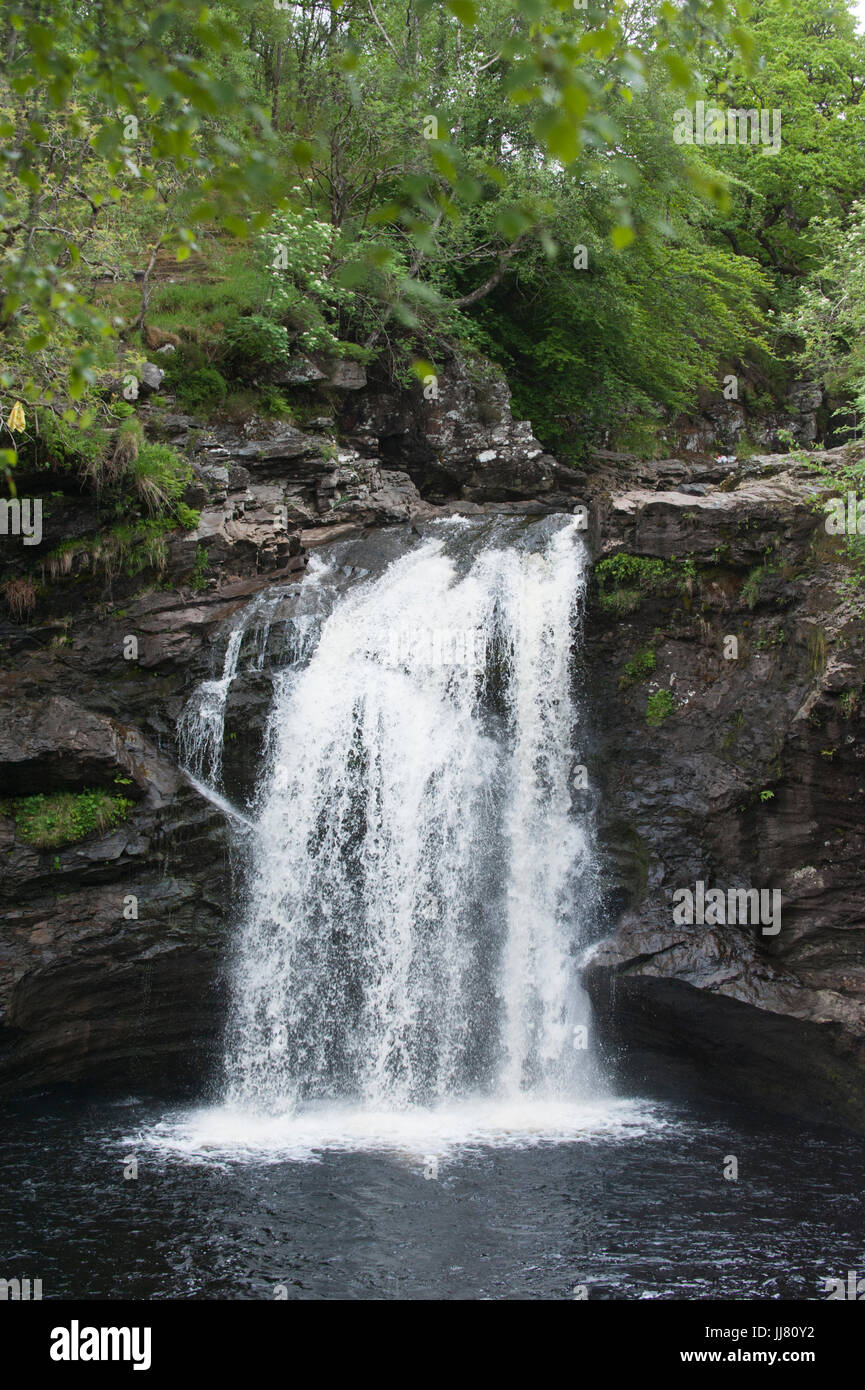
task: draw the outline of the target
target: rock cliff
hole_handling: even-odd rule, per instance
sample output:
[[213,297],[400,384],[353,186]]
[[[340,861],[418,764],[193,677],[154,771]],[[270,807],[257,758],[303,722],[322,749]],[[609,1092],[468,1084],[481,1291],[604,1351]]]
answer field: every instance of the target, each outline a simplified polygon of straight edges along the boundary
[[[179,414],[155,391],[139,412],[151,439],[169,442],[191,461],[194,478],[186,501],[201,512],[195,531],[172,534],[160,566],[105,574],[83,547],[66,568],[17,551],[11,569],[37,577],[35,606],[0,619],[0,840],[6,868],[0,889],[0,1095],[75,1080],[114,1087],[200,1085],[211,1064],[226,1008],[225,974],[235,913],[227,813],[180,770],[176,721],[194,685],[221,674],[227,623],[266,590],[273,614],[303,576],[311,549],[336,537],[460,510],[561,510],[587,503],[596,565],[584,639],[591,725],[575,757],[586,765],[605,869],[604,916],[587,973],[602,1048],[635,1085],[732,1094],[805,1116],[865,1127],[865,967],[861,908],[865,750],[861,709],[865,656],[859,607],[839,583],[845,569],[815,510],[813,474],[789,455],[758,456],[734,466],[697,453],[647,464],[600,451],[581,472],[562,467],[510,412],[507,385],[484,364],[454,359],[437,382],[402,391],[320,371],[321,403],[303,426],[263,420],[214,425]],[[251,624],[244,641],[263,643],[256,669],[230,687],[222,759],[226,794],[241,810],[253,787],[264,730],[279,624]],[[709,886],[781,890],[782,928],[770,937],[757,926],[673,924],[673,893],[700,881]],[[36,844],[20,809],[25,799],[96,790],[122,800],[122,813],[66,843]],[[92,497],[69,489],[52,497],[46,496],[45,555],[60,536],[90,535],[99,524]],[[319,389],[308,365],[303,389]]]
[[[865,663],[861,604],[839,585],[839,563],[814,504],[813,471],[783,456],[754,457],[745,467],[668,461],[641,469],[604,459],[595,512],[601,556],[587,643],[587,668],[595,719],[587,764],[593,768],[612,934],[597,946],[587,976],[603,1035],[621,1069],[639,1085],[672,1090],[687,1084],[815,1119],[864,1124],[865,978],[863,971],[863,846],[865,842],[865,739],[861,703]],[[780,891],[781,929],[749,923],[675,925],[673,894],[696,886]],[[615,555],[637,557],[630,567],[603,564]]]

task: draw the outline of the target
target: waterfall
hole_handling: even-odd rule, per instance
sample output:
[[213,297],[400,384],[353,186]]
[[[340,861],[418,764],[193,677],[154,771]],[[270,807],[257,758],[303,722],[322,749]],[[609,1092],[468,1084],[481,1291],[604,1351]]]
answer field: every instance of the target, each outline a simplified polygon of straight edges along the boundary
[[185,707],[178,726],[178,737],[182,764],[198,781],[216,791],[221,783],[225,713],[229,689],[236,674],[239,654],[247,623],[241,622],[229,634],[221,677],[201,683],[193,700]]
[[[262,1115],[296,1114],[312,1104],[344,1102],[390,1112],[470,1097],[550,1097],[591,1093],[586,1006],[576,965],[595,909],[596,875],[588,817],[574,805],[572,773],[582,717],[574,678],[586,568],[585,546],[575,520],[560,515],[539,522],[454,519],[425,526],[422,538],[378,575],[343,584],[302,656],[277,674],[267,742],[268,756],[249,841],[251,858],[233,974],[233,1002],[226,1044],[227,1106]],[[216,706],[237,655],[230,642],[222,677],[208,694]],[[205,700],[199,707],[201,721],[217,727]],[[218,755],[208,742],[206,756],[213,771]]]
[[181,764],[197,788],[226,808],[227,804],[219,794],[222,783],[222,768],[226,710],[230,688],[237,675],[243,643],[249,631],[254,634],[253,650],[249,662],[250,671],[260,672],[263,668],[274,608],[282,595],[263,592],[255,597],[244,609],[241,616],[229,633],[220,677],[200,682],[178,720],[178,744]]

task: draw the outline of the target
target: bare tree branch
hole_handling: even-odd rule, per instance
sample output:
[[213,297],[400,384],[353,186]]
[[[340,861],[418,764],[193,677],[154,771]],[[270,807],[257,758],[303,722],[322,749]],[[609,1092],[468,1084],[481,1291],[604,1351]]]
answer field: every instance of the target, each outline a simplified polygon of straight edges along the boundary
[[380,21],[373,6],[372,0],[368,0],[368,5],[371,16],[392,53],[397,64],[402,68],[405,67],[398,55],[394,45]]
[[536,229],[532,227],[521,233],[511,245],[500,254],[498,267],[488,280],[467,295],[451,302],[452,307],[460,309],[469,307],[483,298],[498,286],[504,275],[510,261],[530,234]]

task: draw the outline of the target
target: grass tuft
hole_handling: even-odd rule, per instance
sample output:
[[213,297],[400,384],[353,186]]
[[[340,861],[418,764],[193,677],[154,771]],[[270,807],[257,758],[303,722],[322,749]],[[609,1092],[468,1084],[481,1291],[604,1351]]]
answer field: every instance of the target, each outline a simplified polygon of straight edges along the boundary
[[40,849],[51,848],[76,842],[97,831],[104,833],[126,819],[133,805],[132,800],[101,789],[87,789],[79,793],[61,792],[9,799],[1,803],[3,811],[14,819],[17,835],[26,843]]

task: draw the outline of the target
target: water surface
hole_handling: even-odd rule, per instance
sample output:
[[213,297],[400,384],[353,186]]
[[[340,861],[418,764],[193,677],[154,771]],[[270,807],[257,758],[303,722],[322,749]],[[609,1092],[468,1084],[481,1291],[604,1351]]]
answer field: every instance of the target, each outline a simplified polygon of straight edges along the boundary
[[[548,1113],[537,1132],[492,1133],[489,1113],[485,1140],[456,1118],[383,1124],[367,1117],[350,1143],[344,1114],[339,1148],[302,1148],[299,1128],[255,1152],[261,1135],[240,1149],[223,1112],[170,1109],[156,1101],[61,1101],[49,1098],[2,1107],[4,1138],[0,1160],[0,1262],[3,1276],[41,1277],[45,1299],[272,1299],[281,1284],[290,1299],[571,1299],[581,1283],[591,1299],[824,1299],[823,1278],[865,1268],[865,1199],[861,1193],[865,1138],[709,1106],[696,1110],[666,1103],[616,1100],[563,1142],[562,1131],[575,1117],[558,1111],[559,1135]],[[724,1164],[730,1154],[738,1157],[739,1181],[724,1181]],[[326,1138],[327,1123],[309,1121],[305,1139]],[[124,1181],[125,1160],[138,1158],[138,1180]]]

